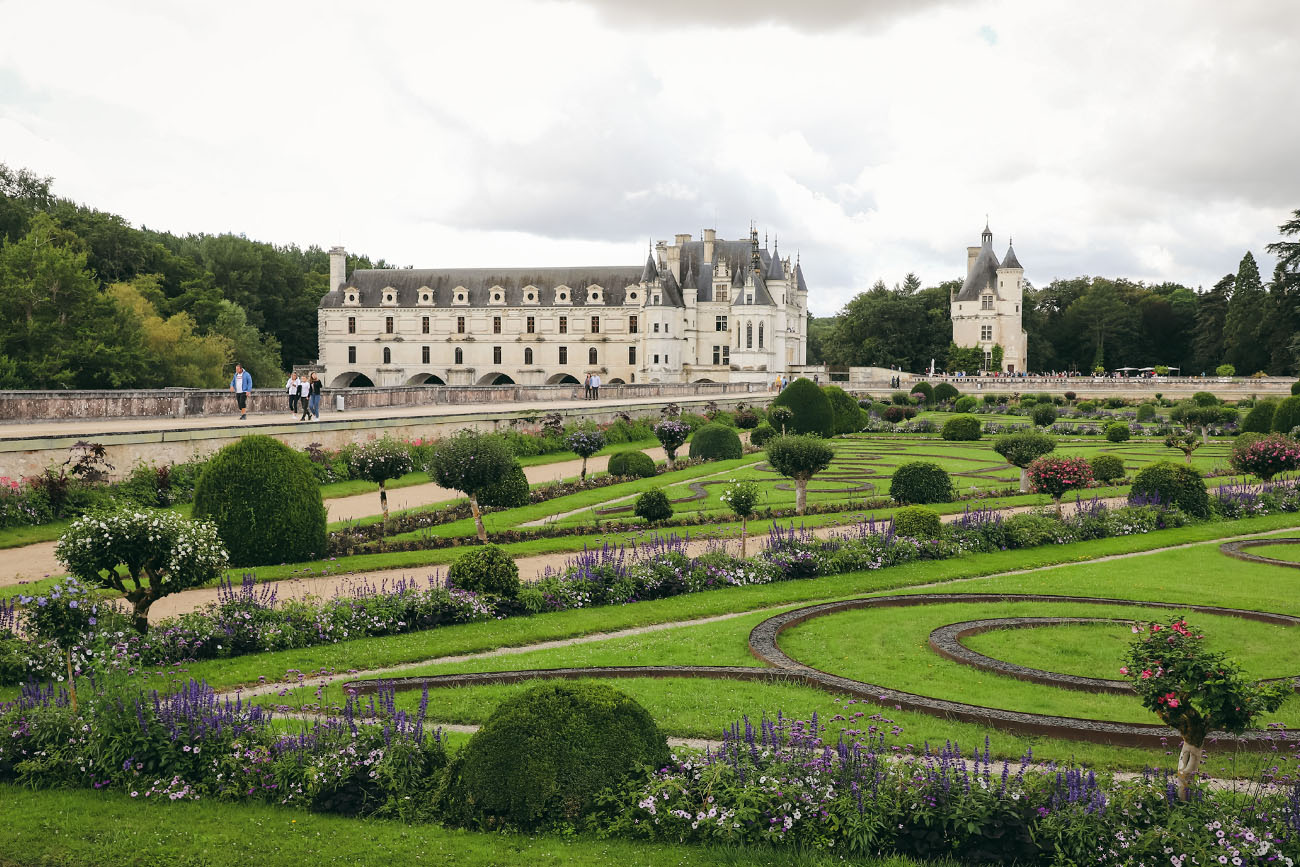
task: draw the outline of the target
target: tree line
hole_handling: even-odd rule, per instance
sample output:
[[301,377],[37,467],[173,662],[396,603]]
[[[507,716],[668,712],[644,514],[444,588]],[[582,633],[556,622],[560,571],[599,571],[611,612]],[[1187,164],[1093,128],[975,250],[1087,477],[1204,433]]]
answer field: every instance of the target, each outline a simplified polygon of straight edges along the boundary
[[[285,370],[317,359],[317,304],[329,287],[329,253],[319,247],[276,246],[234,234],[175,234],[134,227],[121,217],[61,198],[52,193],[52,179],[0,164],[0,388],[141,388],[170,386],[219,387],[229,381],[231,365],[238,360],[251,372],[257,386],[280,385]],[[362,256],[349,256],[349,268],[389,267]]]
[[[1029,367],[1034,371],[1171,366],[1188,375],[1209,372],[1226,363],[1240,374],[1294,375],[1300,368],[1300,209],[1278,228],[1282,239],[1264,248],[1279,259],[1268,282],[1263,281],[1254,255],[1247,250],[1236,267],[1205,291],[1170,282],[1148,284],[1123,278],[1083,277],[1055,280],[1040,289],[1025,282],[1023,324],[1028,336]],[[926,289],[914,274],[890,289],[882,280],[852,299],[837,316],[813,319],[809,327],[809,362],[851,366],[896,366],[912,371],[928,368],[932,358],[942,369],[973,369],[981,354],[952,344],[948,296],[963,283],[954,279]]]

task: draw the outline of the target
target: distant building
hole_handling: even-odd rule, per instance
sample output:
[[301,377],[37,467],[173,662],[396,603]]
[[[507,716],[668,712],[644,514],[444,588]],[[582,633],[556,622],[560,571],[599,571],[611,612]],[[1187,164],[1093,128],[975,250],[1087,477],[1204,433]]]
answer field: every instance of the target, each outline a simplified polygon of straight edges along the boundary
[[1010,243],[1004,259],[1000,264],[992,246],[992,234],[986,224],[979,247],[968,247],[967,274],[963,287],[950,297],[950,313],[953,324],[953,342],[960,347],[978,347],[983,353],[985,369],[993,369],[992,352],[994,345],[1000,345],[1003,351],[1001,370],[1010,374],[1027,371],[1027,336],[1022,326],[1023,270]]
[[319,354],[326,386],[443,384],[462,385],[575,383],[598,371],[604,383],[726,381],[770,382],[777,374],[806,363],[807,289],[799,263],[759,245],[757,230],[751,229],[748,239],[719,240],[714,230],[705,230],[700,241],[679,233],[672,244],[660,241],[643,266],[382,270],[358,270],[346,276],[344,249],[332,248],[330,288],[318,308]]

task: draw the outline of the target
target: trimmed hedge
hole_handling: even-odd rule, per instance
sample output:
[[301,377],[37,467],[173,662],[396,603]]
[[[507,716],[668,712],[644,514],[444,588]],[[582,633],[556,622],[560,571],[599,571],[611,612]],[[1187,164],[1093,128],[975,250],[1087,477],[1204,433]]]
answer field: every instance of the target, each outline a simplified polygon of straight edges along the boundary
[[665,737],[647,711],[626,694],[604,684],[545,683],[501,703],[448,767],[448,788],[462,793],[469,810],[488,827],[513,827],[529,831],[571,823],[596,810],[595,796],[601,791],[618,785],[646,767],[659,768],[669,765],[670,755]]
[[1274,412],[1272,422],[1272,430],[1289,435],[1292,429],[1300,424],[1300,396],[1294,396],[1285,399],[1278,405]]
[[607,467],[607,472],[612,475],[639,478],[647,478],[656,475],[656,466],[654,460],[642,451],[632,450],[616,453],[610,456]]
[[1246,416],[1241,425],[1241,432],[1266,434],[1272,430],[1272,424],[1275,412],[1278,406],[1277,401],[1265,400],[1257,403]]
[[936,401],[933,387],[927,382],[922,381],[912,385],[910,389],[910,394],[920,394],[924,395],[926,404],[932,404]]
[[1143,468],[1136,474],[1130,493],[1130,500],[1158,498],[1159,503],[1166,506],[1175,506],[1188,515],[1199,518],[1208,518],[1210,514],[1208,491],[1202,476],[1191,467],[1167,461],[1163,461]]
[[784,406],[793,411],[793,417],[786,427],[786,432],[793,434],[814,434],[828,438],[834,435],[834,415],[829,398],[815,383],[805,378],[799,378],[789,385],[773,400],[771,407]]
[[1156,408],[1154,404],[1148,403],[1144,403],[1139,405],[1136,411],[1136,420],[1139,422],[1147,422],[1153,420],[1156,415]]
[[896,502],[907,504],[925,504],[951,501],[956,496],[949,474],[936,464],[922,461],[905,463],[897,468],[891,480],[889,494]]
[[955,441],[974,441],[980,439],[981,431],[980,421],[976,417],[969,415],[960,415],[946,421],[942,428],[941,435],[944,440]]
[[932,510],[919,506],[909,506],[899,509],[894,515],[893,521],[896,535],[909,537],[922,540],[940,539],[942,532],[942,527],[940,516]]
[[750,433],[750,443],[757,447],[762,447],[770,440],[779,435],[779,432],[769,424],[763,422]]
[[753,429],[759,424],[760,420],[759,415],[752,409],[747,408],[736,411],[733,419],[735,427],[744,430]]
[[1107,426],[1106,431],[1106,438],[1109,442],[1116,443],[1124,442],[1130,439],[1131,433],[1127,424],[1123,422],[1115,422]]
[[1032,419],[1035,425],[1042,427],[1049,427],[1057,421],[1057,414],[1055,406],[1050,403],[1042,403],[1035,405],[1032,414]]
[[740,458],[743,454],[743,448],[739,437],[735,429],[721,424],[707,424],[696,431],[689,442],[689,455],[691,459],[714,460],[727,460]]
[[950,383],[946,382],[942,382],[934,386],[933,395],[935,401],[941,403],[956,400],[960,395],[958,389]]
[[512,508],[528,505],[530,501],[530,486],[523,467],[516,461],[510,471],[498,481],[490,485],[481,492],[478,497],[480,506],[498,508]]
[[1108,482],[1123,478],[1125,474],[1124,462],[1119,456],[1103,454],[1092,458],[1090,462],[1094,479],[1104,482]]
[[834,434],[855,433],[861,430],[865,423],[866,415],[853,398],[839,386],[829,385],[822,388],[830,403],[832,409],[833,423]]
[[314,471],[307,456],[268,436],[252,434],[222,448],[207,462],[196,487],[192,517],[213,522],[229,553],[231,566],[251,566],[308,561],[326,554],[326,512]]
[[519,570],[513,558],[498,546],[489,544],[475,548],[459,556],[449,567],[448,579],[452,585],[460,589],[485,594],[490,594],[513,600],[518,596],[520,588]]
[[672,516],[673,512],[672,506],[666,494],[660,490],[653,490],[642,493],[635,501],[634,514],[651,524],[666,520]]
[[965,413],[974,410],[977,404],[977,400],[975,396],[971,395],[965,395],[956,399],[954,406],[954,412]]

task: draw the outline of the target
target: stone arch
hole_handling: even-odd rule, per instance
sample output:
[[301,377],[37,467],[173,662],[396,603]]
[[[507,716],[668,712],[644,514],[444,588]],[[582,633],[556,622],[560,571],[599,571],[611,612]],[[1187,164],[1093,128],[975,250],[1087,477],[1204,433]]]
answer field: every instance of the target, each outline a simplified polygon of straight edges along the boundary
[[701,378],[694,381],[696,383],[712,383],[715,381],[708,378]]
[[409,386],[428,385],[446,385],[445,381],[436,374],[428,373],[420,373],[411,377],[405,384]]
[[620,378],[616,377],[610,380],[608,384],[611,385],[620,385],[625,384],[624,380]]
[[359,372],[353,371],[337,375],[330,384],[329,388],[351,388],[374,387],[374,383],[370,378]]
[[553,375],[546,380],[546,385],[567,384],[580,384],[580,380],[568,373],[560,373]]
[[476,384],[480,386],[505,385],[515,384],[513,379],[504,373],[494,371],[480,377]]

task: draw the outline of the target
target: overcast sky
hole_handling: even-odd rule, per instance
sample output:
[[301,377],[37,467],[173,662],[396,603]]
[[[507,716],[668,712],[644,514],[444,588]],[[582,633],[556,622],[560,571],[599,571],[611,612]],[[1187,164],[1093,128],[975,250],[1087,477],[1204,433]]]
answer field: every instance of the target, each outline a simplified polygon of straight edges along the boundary
[[274,243],[337,245],[400,265],[634,264],[643,261],[648,241],[714,226],[722,237],[741,237],[752,220],[788,254],[801,253],[815,314],[829,315],[878,278],[892,284],[913,270],[928,284],[964,275],[966,245],[977,244],[987,213],[1000,256],[1011,236],[1030,282],[1089,274],[1210,286],[1252,249],[1267,280],[1273,262],[1261,250],[1300,201],[1300,29],[1292,2],[1048,2],[835,2],[831,0],[547,0],[398,3],[0,1],[0,162],[56,177],[56,193],[120,214],[132,223],[177,232],[237,232]]

